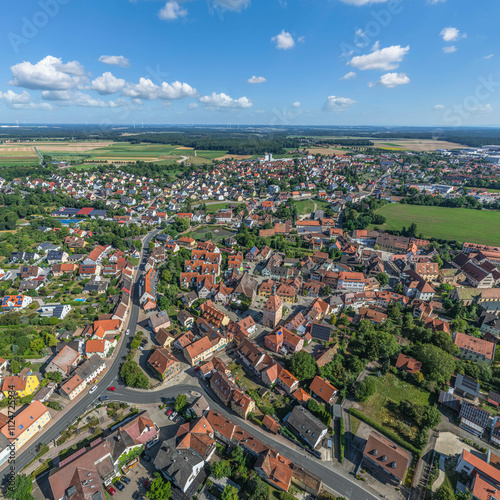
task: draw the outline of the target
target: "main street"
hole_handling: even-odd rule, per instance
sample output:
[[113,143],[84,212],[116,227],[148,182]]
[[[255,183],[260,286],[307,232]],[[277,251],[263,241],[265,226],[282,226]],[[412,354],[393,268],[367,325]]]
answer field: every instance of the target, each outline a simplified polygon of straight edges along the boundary
[[[118,401],[136,405],[158,403],[173,398],[182,393],[188,394],[192,391],[204,394],[210,402],[209,406],[235,422],[246,431],[254,435],[264,443],[321,478],[326,485],[349,500],[374,500],[379,496],[368,491],[341,469],[337,471],[326,465],[303,450],[298,451],[294,445],[287,446],[276,440],[269,434],[243,420],[220,404],[208,386],[200,384],[197,378],[193,377],[192,383],[170,386],[158,390],[148,391],[128,388],[123,385],[119,376],[120,366],[128,351],[128,336],[123,336],[111,364],[98,382],[98,390],[91,394],[86,394],[61,415],[56,416],[56,421],[26,448],[22,449],[16,458],[15,465],[16,473],[20,473],[22,469],[32,461],[40,443],[50,443],[57,439],[63,431],[99,402],[99,397],[106,394],[110,397],[110,401]],[[147,235],[143,242],[143,248],[134,283],[131,308],[127,327],[130,331],[130,338],[134,335],[139,315],[139,288],[138,283],[142,276],[144,267],[143,261],[148,252],[149,244],[159,230],[155,230]],[[0,480],[3,484],[6,478],[7,465],[0,472]],[[108,393],[106,388],[112,385],[117,387],[116,393]]]

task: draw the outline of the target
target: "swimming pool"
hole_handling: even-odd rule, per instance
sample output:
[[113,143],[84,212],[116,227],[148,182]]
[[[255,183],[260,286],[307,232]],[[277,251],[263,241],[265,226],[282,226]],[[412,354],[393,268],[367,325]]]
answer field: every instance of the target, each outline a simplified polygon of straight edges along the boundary
[[84,298],[77,298],[73,300],[76,302],[82,302],[82,303],[86,301],[86,299]]
[[59,219],[59,223],[60,222],[63,224],[68,224],[73,223],[78,224],[83,220],[79,219]]

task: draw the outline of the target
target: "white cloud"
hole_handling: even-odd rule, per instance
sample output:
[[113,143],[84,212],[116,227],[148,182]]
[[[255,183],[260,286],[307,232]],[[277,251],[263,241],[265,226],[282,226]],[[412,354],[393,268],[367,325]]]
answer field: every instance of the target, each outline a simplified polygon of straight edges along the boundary
[[233,99],[228,95],[224,93],[218,93],[213,92],[210,96],[203,96],[199,97],[199,101],[203,104],[209,108],[249,108],[253,106],[252,102],[246,97],[242,97],[238,99]]
[[258,77],[254,75],[246,81],[249,83],[252,84],[260,84],[266,82],[266,78],[259,76]]
[[188,104],[188,109],[190,110],[194,110],[198,108],[199,107],[198,103],[194,102]]
[[235,12],[240,12],[246,8],[250,5],[250,0],[213,0],[214,6],[227,10]]
[[445,109],[445,106],[441,104],[438,104],[433,106],[433,110],[441,110]]
[[486,105],[478,104],[476,108],[471,111],[475,114],[483,115],[481,114],[488,114],[494,111],[491,105],[492,104],[484,104]]
[[51,109],[50,104],[46,103],[35,103],[31,101],[31,95],[26,91],[24,91],[19,94],[16,93],[11,90],[4,92],[0,92],[0,101],[4,101],[8,107],[15,109]]
[[66,90],[62,91],[42,91],[42,98],[46,100],[52,101],[61,106],[72,106],[109,108],[113,108],[126,105],[126,101],[122,99],[117,101],[104,101],[79,91],[71,91]]
[[126,82],[122,79],[116,78],[113,74],[109,72],[105,72],[102,76],[97,77],[96,79],[92,81],[90,88],[97,91],[99,94],[103,95],[115,93],[121,91],[124,87]]
[[396,69],[403,59],[405,55],[409,52],[410,46],[403,47],[400,45],[395,45],[380,49],[378,42],[373,46],[371,54],[353,57],[347,64],[348,64],[361,70],[370,70],[374,69],[387,70]]
[[292,35],[288,32],[287,32],[283,29],[279,35],[273,36],[271,40],[276,43],[276,48],[283,50],[287,50],[292,48],[295,46],[295,42]]
[[446,53],[453,53],[457,51],[457,50],[456,46],[453,45],[449,46],[443,47],[443,52]]
[[442,37],[445,42],[451,42],[459,40],[461,38],[466,38],[467,34],[460,35],[460,31],[457,28],[453,27],[446,27],[440,32],[440,36]]
[[344,97],[333,96],[329,96],[323,106],[323,111],[342,111],[347,109],[358,101],[352,99]]
[[488,60],[494,57],[494,54],[491,54],[484,56],[484,59]]
[[295,108],[300,108],[301,106],[301,102],[297,101],[295,102],[293,102],[291,106]]
[[65,90],[77,87],[81,87],[87,80],[83,66],[78,61],[72,61],[64,64],[61,59],[51,56],[47,56],[36,64],[24,61],[11,67],[13,77],[9,84],[30,89],[53,90]]
[[187,83],[182,83],[178,81],[169,84],[165,82],[158,86],[153,83],[150,79],[140,78],[139,83],[137,84],[127,84],[123,92],[126,96],[148,100],[157,99],[165,99],[170,100],[181,99],[187,97],[193,97],[197,95],[197,91]]
[[119,66],[122,67],[128,67],[130,64],[128,59],[123,56],[114,56],[102,55],[99,57],[99,61],[106,64]]
[[410,83],[410,78],[404,73],[400,73],[392,72],[394,73],[389,73],[382,75],[377,83],[382,86],[389,88],[393,88],[397,86]]
[[384,3],[388,1],[389,0],[340,0],[344,3],[351,5],[357,6],[361,6],[368,5],[376,3]]
[[351,71],[351,72],[346,73],[340,80],[346,80],[351,79],[356,77],[356,73]]
[[443,3],[447,0],[428,0],[427,4],[428,3],[432,5],[434,5],[439,3]]
[[177,1],[173,0],[168,0],[165,5],[159,12],[159,18],[163,20],[174,20],[180,17],[185,17],[188,13],[187,9],[182,8]]

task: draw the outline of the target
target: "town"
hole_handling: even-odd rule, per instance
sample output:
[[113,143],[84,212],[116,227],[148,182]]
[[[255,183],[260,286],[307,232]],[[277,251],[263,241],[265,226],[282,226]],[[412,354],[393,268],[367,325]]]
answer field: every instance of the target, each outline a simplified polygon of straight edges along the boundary
[[[269,153],[254,160],[226,159],[199,166],[185,160],[175,173],[154,171],[149,164],[131,163],[75,169],[59,160],[22,178],[7,170],[0,182],[1,268],[0,360],[2,391],[0,418],[0,472],[5,476],[14,445],[17,466],[16,495],[33,488],[34,498],[211,498],[234,499],[246,491],[249,499],[338,498],[425,498],[448,491],[456,498],[493,498],[500,485],[500,360],[496,347],[500,333],[500,240],[486,218],[499,216],[498,159],[487,147],[473,153],[468,149],[439,150],[432,153],[350,151],[319,154],[297,149],[292,158],[275,158]],[[442,230],[432,222],[393,222],[400,209],[443,210]],[[474,217],[475,234],[454,226],[454,214],[464,222]]]

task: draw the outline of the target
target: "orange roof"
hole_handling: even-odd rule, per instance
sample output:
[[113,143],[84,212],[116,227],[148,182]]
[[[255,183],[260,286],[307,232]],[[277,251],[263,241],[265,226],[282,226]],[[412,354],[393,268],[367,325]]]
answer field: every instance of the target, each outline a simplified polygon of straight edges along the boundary
[[279,375],[278,377],[287,387],[291,388],[294,384],[298,382],[298,379],[293,376],[288,370],[284,369],[283,369]]
[[454,341],[456,346],[462,349],[467,350],[483,356],[487,359],[492,360],[494,355],[495,345],[494,343],[458,332],[456,332]]
[[105,345],[106,341],[104,340],[99,339],[95,339],[93,340],[89,340],[87,341],[85,349],[86,349],[86,353],[100,352],[104,353],[105,351]]
[[500,481],[500,471],[491,465],[477,457],[471,453],[464,449],[462,453],[462,458],[480,472],[496,481]]
[[29,428],[43,415],[49,411],[45,405],[39,401],[35,400],[18,414],[14,418],[15,427],[5,425],[1,430],[2,434],[9,439],[12,443]]
[[310,387],[311,391],[315,394],[321,399],[327,403],[331,403],[329,402],[338,391],[331,383],[319,376],[315,376],[312,383]]
[[306,403],[311,397],[304,389],[300,388],[296,390],[292,395],[294,397],[301,403]]

